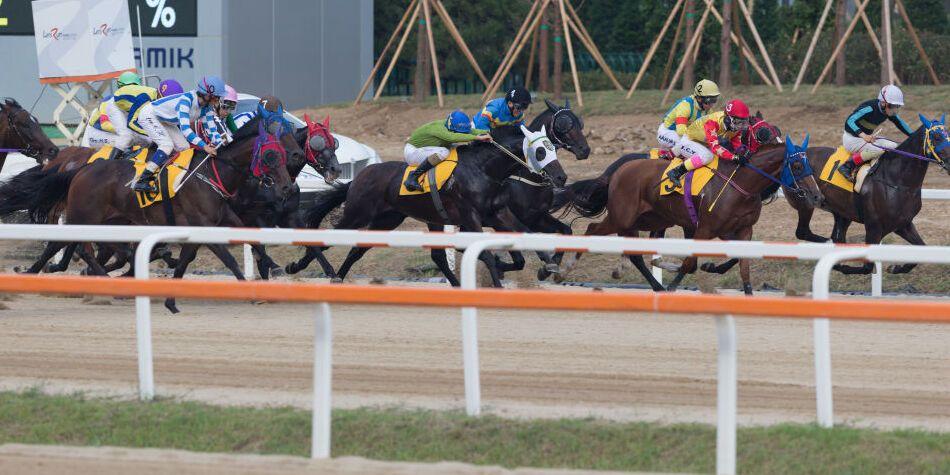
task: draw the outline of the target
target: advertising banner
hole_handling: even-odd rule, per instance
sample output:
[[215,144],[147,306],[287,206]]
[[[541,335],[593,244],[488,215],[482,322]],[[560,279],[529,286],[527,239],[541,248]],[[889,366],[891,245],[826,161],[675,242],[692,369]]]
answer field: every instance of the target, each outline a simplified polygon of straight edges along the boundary
[[95,81],[117,76],[123,72],[135,69],[128,3],[124,0],[37,0],[32,3],[33,22],[40,82],[49,83]]

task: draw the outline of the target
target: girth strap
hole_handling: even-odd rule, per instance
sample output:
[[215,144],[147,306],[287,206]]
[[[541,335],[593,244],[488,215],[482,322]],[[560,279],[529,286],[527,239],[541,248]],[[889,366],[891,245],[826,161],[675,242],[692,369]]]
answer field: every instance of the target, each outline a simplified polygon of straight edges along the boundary
[[430,193],[435,209],[446,222],[449,222],[449,219],[440,197],[436,177],[436,167],[432,167],[427,173],[427,177],[429,181],[430,189]]

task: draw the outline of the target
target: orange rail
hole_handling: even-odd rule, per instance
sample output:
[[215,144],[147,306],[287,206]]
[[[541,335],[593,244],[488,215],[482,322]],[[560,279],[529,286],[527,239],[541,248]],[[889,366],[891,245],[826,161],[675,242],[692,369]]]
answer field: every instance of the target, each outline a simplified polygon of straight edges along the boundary
[[428,288],[424,293],[412,288],[356,285],[261,282],[232,282],[158,279],[143,281],[120,278],[59,276],[29,276],[0,274],[0,292],[15,293],[57,293],[130,297],[135,296],[311,303],[319,302],[361,304],[554,310],[593,311],[637,311],[688,314],[726,314],[748,316],[849,319],[856,320],[950,323],[950,302],[882,300],[847,300],[821,301],[799,298],[754,297],[692,294],[643,293],[604,293],[489,289],[467,290],[443,288]]

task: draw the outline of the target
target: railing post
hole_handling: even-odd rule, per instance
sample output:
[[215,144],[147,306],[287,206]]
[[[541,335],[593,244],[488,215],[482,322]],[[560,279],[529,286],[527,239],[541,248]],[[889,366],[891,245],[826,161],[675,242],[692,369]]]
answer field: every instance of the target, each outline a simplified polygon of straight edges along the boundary
[[315,319],[313,378],[312,437],[311,458],[318,459],[330,458],[331,440],[331,409],[332,381],[332,324],[330,307],[328,303],[321,303]]
[[[154,398],[154,375],[153,366],[150,297],[146,296],[136,296],[135,300],[136,310],[136,329],[138,356],[139,398],[145,402]],[[138,244],[135,255],[135,278],[139,280],[147,280],[149,276],[149,266],[151,253],[157,242],[187,238],[190,234],[185,231],[176,231],[152,234],[146,237]]]
[[883,268],[882,263],[878,261],[874,263],[874,271],[872,275],[871,282],[871,297],[882,297],[883,277]]
[[[445,249],[446,254],[446,258],[449,269],[455,272],[456,270],[456,250],[452,248]],[[456,233],[456,226],[452,225],[445,225],[442,230],[446,233]]]
[[[816,318],[813,322],[813,337],[815,365],[817,420],[821,427],[830,428],[834,425],[830,346],[830,321],[826,318]],[[814,271],[812,295],[814,300],[829,300],[829,294],[830,274],[835,264],[845,260],[861,258],[867,255],[867,249],[854,249],[830,253],[821,258],[817,263]]]
[[[655,279],[661,284],[663,283],[663,269],[655,265],[652,265],[652,273]],[[661,259],[663,257],[661,255],[657,255],[652,258],[655,260]]]
[[[461,311],[462,323],[463,362],[466,400],[466,411],[469,416],[476,416],[480,414],[481,402],[477,325],[477,309],[473,307],[463,307]],[[479,255],[488,248],[498,249],[509,247],[514,243],[510,240],[499,240],[480,241],[472,244],[466,248],[462,256],[461,273],[461,289],[474,290],[477,286],[476,271]]]
[[243,251],[244,275],[247,280],[255,280],[255,270],[254,265],[255,263],[253,254],[252,249],[250,244],[243,244]]
[[736,460],[737,444],[736,440],[737,422],[737,343],[734,318],[730,315],[716,317],[718,348],[717,405],[717,447],[716,468],[717,474],[733,475],[736,471]]

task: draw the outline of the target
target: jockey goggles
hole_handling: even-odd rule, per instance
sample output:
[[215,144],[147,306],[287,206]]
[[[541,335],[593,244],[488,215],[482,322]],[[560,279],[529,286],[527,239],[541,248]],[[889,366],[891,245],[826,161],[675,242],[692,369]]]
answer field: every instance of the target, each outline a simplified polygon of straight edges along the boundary
[[697,102],[701,105],[710,105],[714,104],[718,102],[719,96],[697,96]]

